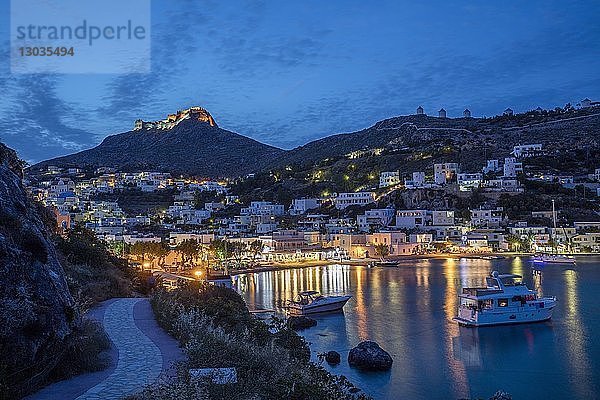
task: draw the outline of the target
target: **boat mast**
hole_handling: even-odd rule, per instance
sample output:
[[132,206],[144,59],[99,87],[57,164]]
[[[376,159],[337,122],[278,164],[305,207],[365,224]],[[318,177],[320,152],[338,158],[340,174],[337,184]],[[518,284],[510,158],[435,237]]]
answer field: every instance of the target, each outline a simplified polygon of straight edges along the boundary
[[[554,232],[556,232],[556,219],[555,204],[555,200],[553,199],[551,200],[552,204],[552,214],[553,220]],[[557,253],[557,249],[556,245],[553,240],[555,253]],[[553,241],[552,236],[552,235],[550,235],[550,237]]]
[[556,200],[552,199],[552,209],[553,221],[554,229],[556,229],[556,218],[555,205],[555,201]]

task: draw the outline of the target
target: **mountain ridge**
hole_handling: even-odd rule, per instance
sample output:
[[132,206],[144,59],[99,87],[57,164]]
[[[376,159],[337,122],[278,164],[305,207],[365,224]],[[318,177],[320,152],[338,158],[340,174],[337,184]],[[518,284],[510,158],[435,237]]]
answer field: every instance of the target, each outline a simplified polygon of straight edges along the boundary
[[[339,157],[369,149],[386,148],[410,148],[416,151],[429,146],[443,147],[444,143],[466,150],[484,149],[488,158],[508,156],[514,145],[537,142],[558,149],[565,145],[599,146],[600,120],[600,109],[575,109],[535,110],[521,114],[497,116],[492,118],[440,118],[422,114],[391,117],[377,122],[370,127],[353,132],[333,134],[307,143],[290,150],[284,150],[218,127],[208,112],[200,107],[192,108],[200,111],[201,118],[190,118],[188,110],[169,115],[168,119],[149,124],[138,119],[134,130],[106,137],[98,146],[78,153],[49,160],[33,165],[34,169],[50,165],[63,166],[109,166],[126,170],[157,169],[165,171],[200,175],[233,177],[292,164],[310,164],[332,157]],[[482,154],[477,154],[478,163]]]

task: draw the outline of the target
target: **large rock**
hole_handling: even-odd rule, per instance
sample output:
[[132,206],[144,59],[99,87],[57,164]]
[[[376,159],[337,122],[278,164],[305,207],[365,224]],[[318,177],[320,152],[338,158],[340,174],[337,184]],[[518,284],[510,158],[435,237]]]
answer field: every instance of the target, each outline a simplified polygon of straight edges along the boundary
[[375,342],[371,341],[364,341],[349,351],[348,361],[351,366],[366,370],[387,370],[391,368],[393,361],[390,355]]
[[65,347],[64,341],[72,331],[77,316],[73,300],[68,290],[63,270],[58,260],[40,210],[27,196],[21,184],[21,164],[14,151],[0,143],[0,363],[3,368],[2,375],[10,377],[0,384],[0,389],[8,398],[21,396],[24,388],[33,388],[45,380]]
[[288,323],[291,329],[296,330],[300,330],[309,328],[317,325],[317,321],[311,318],[304,316],[291,316],[289,317],[288,318]]
[[335,351],[328,351],[325,355],[325,360],[328,364],[335,365],[339,364],[341,360],[341,357],[339,353]]

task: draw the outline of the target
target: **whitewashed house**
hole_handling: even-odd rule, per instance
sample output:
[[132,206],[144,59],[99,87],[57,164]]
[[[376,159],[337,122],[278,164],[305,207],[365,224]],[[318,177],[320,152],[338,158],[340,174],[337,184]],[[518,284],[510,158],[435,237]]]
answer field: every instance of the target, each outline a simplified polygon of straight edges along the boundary
[[453,226],[455,223],[455,212],[450,210],[435,210],[431,212],[432,220],[432,225],[437,226]]
[[483,179],[482,173],[459,173],[457,180],[459,187],[459,191],[471,191],[480,187],[482,183]]
[[516,177],[519,174],[523,172],[523,167],[521,162],[518,162],[516,158],[512,157],[507,157],[504,161],[504,167],[503,165],[504,174],[503,176],[508,178],[512,177]]
[[454,180],[456,176],[459,172],[459,163],[439,163],[434,165],[434,181],[436,184],[443,185]]
[[482,172],[484,173],[488,173],[497,172],[501,170],[498,160],[487,160],[486,166],[483,167]]
[[334,198],[334,204],[337,209],[344,209],[350,206],[358,205],[360,206],[364,206],[369,204],[375,202],[375,192],[351,192],[349,193],[341,193],[337,194]]
[[363,215],[357,215],[357,228],[362,232],[368,232],[376,228],[380,228],[388,226],[392,221],[395,212],[394,209],[388,208],[383,209],[374,209],[366,211]]
[[474,227],[498,227],[504,219],[504,212],[502,207],[497,207],[493,209],[489,208],[482,208],[470,210],[471,216],[471,225]]
[[543,144],[528,144],[526,145],[518,145],[513,147],[513,151],[511,153],[514,157],[519,158],[525,158],[534,156],[542,154],[542,150]]
[[396,213],[396,227],[399,228],[413,229],[422,227],[426,225],[427,217],[427,210],[398,210]]
[[405,182],[405,186],[410,189],[425,187],[425,172],[417,171],[419,172],[413,172],[412,175],[412,180],[406,180]]
[[388,171],[384,172],[380,172],[380,180],[379,187],[381,188],[395,186],[401,183],[401,180],[399,171]]
[[300,199],[294,199],[292,205],[289,210],[290,215],[301,215],[311,210],[318,209],[321,205],[323,200],[319,198],[302,198]]

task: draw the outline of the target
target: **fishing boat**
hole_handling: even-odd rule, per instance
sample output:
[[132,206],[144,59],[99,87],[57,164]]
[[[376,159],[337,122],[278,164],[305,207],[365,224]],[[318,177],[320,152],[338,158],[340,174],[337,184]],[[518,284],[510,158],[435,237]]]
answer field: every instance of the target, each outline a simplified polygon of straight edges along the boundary
[[521,280],[522,276],[511,274],[500,274],[495,270],[486,280],[486,288],[463,288],[459,298],[458,316],[452,319],[461,325],[474,327],[509,324],[537,322],[548,320],[552,317],[553,310],[557,303],[556,297],[538,297],[537,292],[528,288]]
[[573,256],[561,254],[542,254],[534,257],[533,261],[534,263],[555,264],[576,264],[576,260]]
[[351,297],[350,295],[332,296],[324,296],[316,291],[305,291],[299,293],[294,300],[288,300],[286,307],[290,314],[303,315],[315,313],[336,311],[341,310]]

